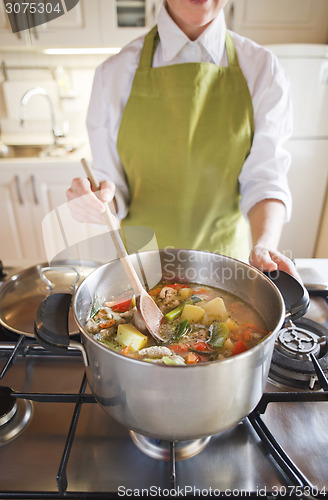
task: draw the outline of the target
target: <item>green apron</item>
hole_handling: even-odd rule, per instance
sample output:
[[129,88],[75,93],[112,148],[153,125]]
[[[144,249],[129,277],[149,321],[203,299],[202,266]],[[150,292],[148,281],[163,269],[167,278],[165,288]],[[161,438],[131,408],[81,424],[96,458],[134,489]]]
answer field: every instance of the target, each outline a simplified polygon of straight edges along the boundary
[[222,67],[209,63],[188,63],[152,68],[152,60],[159,39],[156,25],[146,36],[129,98],[122,117],[117,143],[118,151],[128,182],[131,200],[128,214],[122,226],[148,226],[154,231],[159,248],[171,247],[206,250],[220,253],[241,259],[247,259],[249,251],[249,235],[248,226],[239,209],[240,192],[238,178],[243,164],[251,149],[254,128],[252,102],[247,84],[239,66],[234,44],[228,32],[226,37],[227,67]]

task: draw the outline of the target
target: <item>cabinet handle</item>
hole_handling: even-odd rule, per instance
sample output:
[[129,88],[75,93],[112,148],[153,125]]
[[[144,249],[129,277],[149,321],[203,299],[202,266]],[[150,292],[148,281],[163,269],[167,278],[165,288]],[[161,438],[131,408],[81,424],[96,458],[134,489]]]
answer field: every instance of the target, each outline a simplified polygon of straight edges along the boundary
[[21,187],[19,175],[15,175],[15,179],[16,189],[18,200],[20,205],[24,205],[24,201],[21,190]]
[[33,198],[35,205],[39,205],[39,201],[37,193],[35,177],[36,176],[32,175],[31,176],[32,192]]

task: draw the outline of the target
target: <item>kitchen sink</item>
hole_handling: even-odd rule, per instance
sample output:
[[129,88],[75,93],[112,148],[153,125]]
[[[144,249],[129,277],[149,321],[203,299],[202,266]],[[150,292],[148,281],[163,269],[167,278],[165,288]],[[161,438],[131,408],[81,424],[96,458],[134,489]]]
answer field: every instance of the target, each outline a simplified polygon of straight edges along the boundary
[[69,144],[60,144],[56,145],[11,145],[1,149],[1,153],[0,158],[4,159],[19,158],[47,157],[62,157],[76,150],[76,147]]

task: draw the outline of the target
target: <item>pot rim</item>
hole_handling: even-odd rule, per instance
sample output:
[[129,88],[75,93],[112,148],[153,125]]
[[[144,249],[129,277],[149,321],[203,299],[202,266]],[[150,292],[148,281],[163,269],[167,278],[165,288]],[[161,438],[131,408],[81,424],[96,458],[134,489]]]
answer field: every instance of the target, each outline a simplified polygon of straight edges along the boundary
[[[237,358],[251,356],[258,351],[262,349],[266,344],[270,343],[282,326],[285,320],[286,308],[282,295],[277,286],[264,274],[258,269],[249,264],[234,258],[220,254],[207,251],[186,249],[175,249],[170,248],[161,250],[151,250],[144,252],[139,252],[150,254],[165,252],[166,250],[194,252],[198,254],[207,254],[223,258],[229,261],[234,261],[243,266],[247,267],[253,271],[270,285],[274,290],[279,300],[281,311],[280,318],[274,329],[265,336],[264,340],[255,346],[237,355],[213,361],[206,361],[198,364],[182,365],[176,365],[172,366],[159,363],[152,363],[147,361],[130,358],[107,347],[97,340],[86,330],[77,317],[76,310],[76,300],[80,287],[98,270],[118,261],[118,259],[108,262],[93,270],[75,290],[72,299],[72,306],[74,318],[82,334],[97,347],[113,355],[130,362],[141,363],[145,365],[156,367],[160,367],[167,370],[169,368],[174,369],[181,368],[185,369],[205,367],[211,365],[215,366],[219,363],[232,363],[237,356]],[[137,254],[130,254],[132,257]],[[221,287],[217,287],[220,289],[225,290]]]

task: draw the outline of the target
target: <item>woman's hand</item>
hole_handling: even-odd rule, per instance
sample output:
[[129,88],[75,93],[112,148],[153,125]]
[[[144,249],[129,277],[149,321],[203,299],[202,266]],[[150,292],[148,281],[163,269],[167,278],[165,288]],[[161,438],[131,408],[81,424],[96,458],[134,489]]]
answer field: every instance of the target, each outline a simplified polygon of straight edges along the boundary
[[66,193],[69,207],[73,217],[80,222],[84,222],[96,224],[106,224],[102,214],[105,212],[104,202],[108,203],[113,200],[115,205],[114,193],[115,195],[115,184],[109,181],[104,181],[100,182],[100,190],[96,192],[92,191],[90,183],[88,179],[83,177],[73,179],[71,186]]
[[276,270],[285,271],[293,276],[302,283],[302,281],[292,260],[280,253],[277,249],[285,216],[285,206],[280,200],[270,199],[266,199],[261,201],[251,208],[248,214],[252,236],[253,248],[250,254],[249,259],[250,264],[262,271],[270,272]]
[[271,250],[260,245],[255,245],[252,250],[250,254],[249,261],[250,264],[260,270],[269,272],[279,270],[289,273],[299,281],[302,282],[301,278],[298,273],[294,264],[289,258],[285,256],[277,250],[271,251]]

